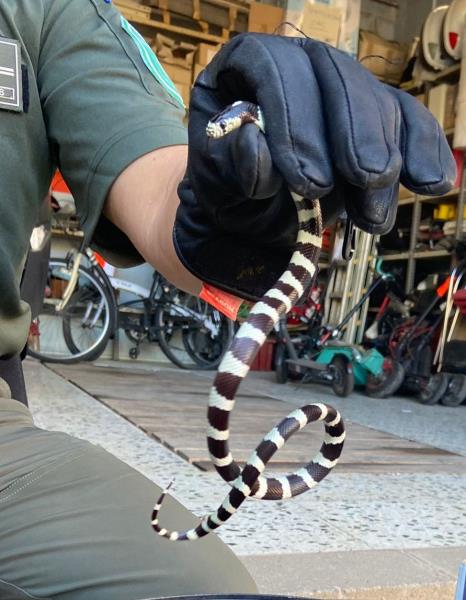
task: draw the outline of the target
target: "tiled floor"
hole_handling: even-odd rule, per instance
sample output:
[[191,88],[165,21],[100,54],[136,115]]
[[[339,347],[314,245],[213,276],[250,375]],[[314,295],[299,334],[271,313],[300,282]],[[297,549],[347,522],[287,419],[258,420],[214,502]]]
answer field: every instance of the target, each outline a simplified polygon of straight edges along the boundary
[[[406,473],[400,474],[334,473],[315,490],[289,501],[275,503],[252,501],[246,502],[235,517],[219,530],[220,536],[241,555],[262,555],[380,549],[397,549],[466,546],[466,471],[456,473]],[[214,472],[201,472],[86,393],[43,366],[27,360],[26,369],[31,407],[38,425],[51,429],[59,429],[99,444],[162,486],[176,476],[173,494],[191,510],[200,515],[214,508],[222,500],[227,488]],[[466,408],[422,407],[408,400],[393,399],[376,401],[354,395],[344,401],[333,397],[331,402],[340,407],[346,419],[351,421],[466,455]],[[254,377],[249,382],[263,394],[282,398],[295,405],[305,396],[306,402],[321,400],[327,393],[326,389],[308,386],[297,390],[287,386],[277,386],[266,378]]]

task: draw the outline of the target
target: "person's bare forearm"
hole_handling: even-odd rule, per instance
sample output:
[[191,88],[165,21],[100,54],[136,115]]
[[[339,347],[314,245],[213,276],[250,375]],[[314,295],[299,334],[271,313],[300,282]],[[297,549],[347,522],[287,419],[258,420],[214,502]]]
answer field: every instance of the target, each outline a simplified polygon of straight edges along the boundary
[[176,211],[179,203],[177,188],[186,170],[187,146],[173,146],[156,150],[142,157],[129,166],[117,179],[111,189],[104,207],[104,214],[127,235],[144,259],[176,286],[191,293],[198,294],[203,284],[189,272],[178,259],[174,248],[172,234]]

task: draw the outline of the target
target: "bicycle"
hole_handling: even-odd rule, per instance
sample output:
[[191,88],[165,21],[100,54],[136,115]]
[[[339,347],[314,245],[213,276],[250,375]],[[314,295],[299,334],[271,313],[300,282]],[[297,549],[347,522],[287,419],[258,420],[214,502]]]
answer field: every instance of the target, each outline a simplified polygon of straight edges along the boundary
[[[168,359],[181,368],[213,369],[218,365],[234,334],[233,323],[205,302],[174,287],[158,273],[154,272],[151,288],[147,289],[134,283],[107,275],[100,256],[87,247],[82,251],[69,253],[66,258],[53,258],[49,260],[47,283],[40,312],[31,325],[29,354],[41,361],[55,363],[72,363],[95,360],[100,357],[118,328],[122,328],[135,345],[130,351],[130,358],[138,358],[141,343],[146,340],[152,343],[157,342]],[[116,296],[121,290],[137,296],[134,300],[118,303]]]

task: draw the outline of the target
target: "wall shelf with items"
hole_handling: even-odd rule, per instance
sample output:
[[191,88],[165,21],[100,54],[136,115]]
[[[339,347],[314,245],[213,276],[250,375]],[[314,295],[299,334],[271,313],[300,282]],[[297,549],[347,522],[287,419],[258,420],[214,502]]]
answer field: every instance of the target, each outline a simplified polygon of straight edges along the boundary
[[[459,172],[455,188],[446,194],[433,196],[412,193],[405,188],[401,188],[396,221],[393,232],[379,239],[379,256],[383,256],[389,270],[395,271],[404,281],[405,292],[410,292],[426,274],[450,270],[454,241],[463,237],[465,196],[465,181],[464,162],[462,154],[458,153],[456,157]],[[439,122],[450,144],[452,144],[455,128],[454,109],[462,63],[457,63],[437,73],[432,72],[428,80],[422,81],[409,81],[401,84],[400,88],[414,96],[430,109]]]
[[[452,251],[446,247],[435,247],[444,237],[440,238],[436,241],[430,240],[422,240],[421,229],[422,223],[432,221],[432,227],[436,226],[438,231],[441,224],[449,222],[452,233],[449,237],[458,239],[462,236],[464,216],[464,186],[465,178],[463,170],[462,185],[441,196],[413,195],[401,198],[398,205],[397,222],[394,229],[400,232],[400,244],[404,241],[405,249],[401,248],[399,252],[384,247],[384,240],[387,236],[382,237],[379,243],[379,256],[383,257],[384,261],[391,264],[398,264],[399,270],[403,271],[405,291],[409,293],[418,282],[419,276],[430,269],[431,274],[437,272],[441,269],[448,270],[450,266]],[[448,222],[447,218],[435,219],[436,211],[451,206],[455,217]]]
[[456,64],[441,71],[434,76],[428,81],[414,81],[412,80],[405,82],[400,85],[400,89],[410,93],[414,93],[423,88],[427,85],[434,85],[442,82],[445,80],[458,78],[460,70],[460,64]]

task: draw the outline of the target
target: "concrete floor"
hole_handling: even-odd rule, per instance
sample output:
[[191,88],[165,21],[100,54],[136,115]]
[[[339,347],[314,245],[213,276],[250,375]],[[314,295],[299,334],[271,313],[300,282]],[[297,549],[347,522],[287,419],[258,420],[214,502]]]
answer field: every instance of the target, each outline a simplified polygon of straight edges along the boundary
[[[230,522],[220,529],[220,535],[242,559],[254,575],[263,593],[278,593],[323,598],[410,598],[449,599],[453,597],[458,566],[466,556],[466,471],[462,465],[455,472],[383,473],[334,473],[313,492],[286,502],[266,503],[248,502]],[[176,484],[172,493],[198,516],[213,508],[222,499],[226,489],[215,473],[200,471],[88,394],[46,367],[29,360],[25,364],[32,412],[39,427],[62,430],[102,446],[159,484],[164,486],[176,472]],[[466,408],[426,407],[407,399],[375,400],[356,394],[346,399],[335,398],[329,389],[318,386],[276,385],[270,374],[256,373],[249,378],[248,385],[270,399],[277,398],[294,405],[318,401],[329,402],[341,410],[345,420],[466,456]],[[150,373],[160,367],[132,362],[127,369]],[[196,373],[193,377],[206,377],[206,397],[209,375]],[[106,366],[111,370],[115,365],[109,362]]]

